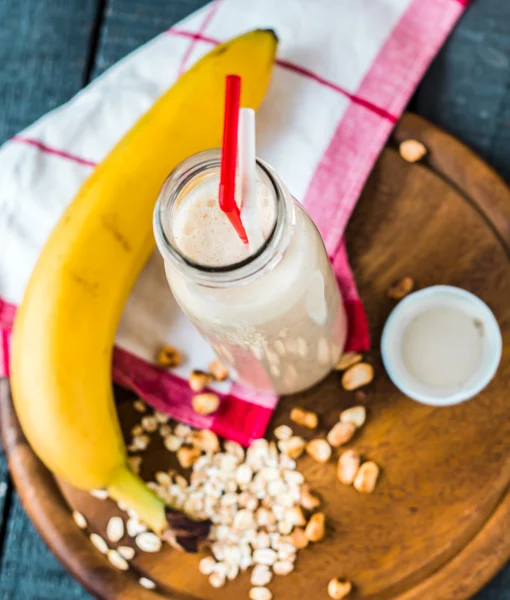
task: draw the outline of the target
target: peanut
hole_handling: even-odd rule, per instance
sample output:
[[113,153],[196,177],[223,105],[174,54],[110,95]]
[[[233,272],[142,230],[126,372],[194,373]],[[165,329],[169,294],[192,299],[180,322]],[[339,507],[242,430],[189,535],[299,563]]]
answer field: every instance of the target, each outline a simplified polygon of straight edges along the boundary
[[352,588],[352,584],[348,581],[343,579],[335,578],[331,579],[328,585],[328,595],[334,600],[341,600],[347,596],[351,592]]
[[362,355],[358,353],[354,352],[347,352],[342,355],[339,360],[336,366],[335,365],[335,370],[339,371],[343,371],[356,364],[362,361]]
[[417,140],[412,139],[408,139],[401,142],[399,147],[399,151],[402,158],[406,161],[412,163],[416,162],[423,158],[427,154],[427,150],[423,143]]
[[387,294],[389,298],[396,300],[400,300],[406,296],[413,291],[414,287],[414,281],[411,277],[407,276],[393,284],[390,287]]
[[171,368],[179,366],[182,362],[182,356],[180,352],[172,346],[168,345],[163,345],[159,351],[157,357],[157,363],[159,367],[166,368]]
[[320,506],[320,500],[317,496],[313,495],[307,485],[303,485],[301,489],[301,493],[300,502],[301,506],[307,510],[311,511],[314,510]]
[[193,370],[190,375],[188,382],[191,389],[195,392],[200,392],[204,390],[213,380],[213,376],[208,373],[198,370]]
[[356,428],[360,428],[365,423],[366,417],[366,411],[365,407],[361,405],[357,405],[349,408],[341,412],[340,417],[340,421],[344,423],[352,423]]
[[375,488],[380,471],[378,466],[374,461],[369,461],[362,464],[354,480],[353,484],[356,490],[361,493],[368,494],[373,492]]
[[292,532],[290,536],[292,543],[298,550],[306,548],[308,545],[309,541],[304,530],[300,527],[296,527]]
[[312,458],[318,462],[322,463],[326,463],[330,459],[332,451],[331,447],[327,441],[323,439],[316,438],[307,443],[306,447],[306,451]]
[[293,408],[290,414],[290,419],[299,425],[304,426],[310,429],[315,429],[318,424],[318,417],[316,413],[302,409],[302,408],[297,407]]
[[226,368],[219,360],[215,360],[209,364],[209,372],[213,377],[217,381],[224,381],[228,378],[229,374],[228,370]]
[[214,413],[218,408],[220,404],[220,400],[219,396],[213,393],[204,393],[195,395],[192,399],[192,406],[195,412],[202,415],[208,415]]
[[332,447],[338,447],[350,441],[356,431],[356,427],[353,423],[345,422],[339,422],[332,427],[327,436],[327,440]]
[[354,450],[346,450],[339,458],[337,465],[337,477],[342,483],[348,485],[352,484],[355,479],[358,472],[361,460],[359,453]]
[[315,513],[310,519],[305,529],[305,533],[307,538],[310,542],[317,542],[323,539],[325,535],[325,517],[324,513]]
[[186,469],[191,467],[201,455],[201,450],[197,447],[181,447],[177,452],[177,458],[181,467]]
[[346,370],[342,377],[342,385],[346,391],[352,391],[358,388],[369,384],[373,380],[374,374],[373,366],[367,363],[359,363]]

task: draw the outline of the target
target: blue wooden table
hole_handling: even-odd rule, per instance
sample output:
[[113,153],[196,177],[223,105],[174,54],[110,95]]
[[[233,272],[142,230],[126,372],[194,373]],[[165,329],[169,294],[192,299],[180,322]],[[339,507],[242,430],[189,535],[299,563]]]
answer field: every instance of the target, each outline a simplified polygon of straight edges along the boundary
[[[0,144],[45,113],[72,97],[76,92],[126,54],[204,4],[204,0],[0,0]],[[432,66],[411,103],[411,108],[455,135],[476,150],[510,182],[510,2],[506,0],[474,0],[453,35]],[[90,597],[62,568],[44,544],[25,515],[9,477],[4,458],[0,451],[0,600],[82,600]],[[510,567],[508,567],[477,595],[476,600],[510,600]]]

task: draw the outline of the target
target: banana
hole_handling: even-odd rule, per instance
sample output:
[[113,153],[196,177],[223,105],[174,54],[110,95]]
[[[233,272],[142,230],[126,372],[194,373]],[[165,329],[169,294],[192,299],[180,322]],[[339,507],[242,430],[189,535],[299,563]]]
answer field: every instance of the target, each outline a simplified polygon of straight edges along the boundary
[[115,332],[128,294],[154,247],[152,228],[153,207],[164,179],[182,160],[197,152],[221,145],[225,75],[236,72],[243,78],[241,105],[256,108],[262,100],[268,85],[277,47],[277,38],[271,30],[256,30],[236,38],[215,48],[177,81],[134,126],[87,179],[53,231],[40,256],[29,282],[14,324],[11,378],[15,408],[24,432],[33,449],[49,469],[78,488],[89,490],[106,488],[113,499],[125,503],[154,531],[188,549],[193,549],[196,539],[207,535],[208,524],[195,523],[165,505],[127,465],[126,453],[116,412],[111,383],[111,363]]

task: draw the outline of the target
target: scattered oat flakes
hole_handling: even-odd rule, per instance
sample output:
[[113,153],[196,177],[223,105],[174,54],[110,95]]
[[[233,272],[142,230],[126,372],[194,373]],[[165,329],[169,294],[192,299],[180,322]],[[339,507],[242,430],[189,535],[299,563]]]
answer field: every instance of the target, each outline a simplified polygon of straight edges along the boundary
[[350,592],[352,588],[352,584],[348,581],[343,579],[333,578],[335,579],[331,579],[328,585],[328,593],[330,597],[334,600],[341,600],[347,596]]
[[280,425],[274,429],[274,434],[277,440],[288,440],[292,437],[293,433],[292,429],[289,426],[285,425]]
[[365,422],[366,418],[366,408],[361,405],[356,405],[345,410],[340,413],[340,421],[344,423],[351,423],[357,428],[362,427]]
[[220,404],[220,399],[218,395],[214,393],[201,393],[193,396],[192,401],[191,400],[193,409],[197,414],[204,415],[208,415],[216,412]]
[[87,523],[86,519],[83,514],[78,511],[74,510],[72,514],[74,520],[76,524],[80,529],[84,529],[87,527]]
[[318,425],[318,417],[316,413],[309,411],[303,409],[298,407],[296,407],[291,410],[290,417],[291,420],[299,425],[305,426],[310,429],[315,429]]
[[272,573],[268,566],[261,564],[257,564],[253,569],[251,575],[250,581],[253,587],[254,586],[260,587],[268,585],[272,579]]
[[137,535],[135,539],[135,543],[142,551],[150,553],[158,552],[161,548],[162,544],[161,539],[155,534],[151,532],[144,532]]
[[141,418],[141,425],[144,431],[151,433],[155,432],[158,428],[159,424],[158,425],[158,421],[154,415],[148,415]]
[[182,444],[182,439],[173,434],[169,434],[164,438],[164,442],[165,448],[171,452],[176,452],[181,448]]
[[273,596],[271,592],[268,588],[264,587],[252,587],[249,592],[249,600],[272,600]]
[[344,452],[339,458],[337,465],[337,478],[344,484],[349,485],[353,483],[358,472],[361,460],[359,453],[356,451],[351,449]]
[[356,490],[361,493],[369,494],[373,492],[375,488],[380,471],[378,465],[372,461],[367,461],[361,465],[354,481],[353,484]]
[[229,375],[228,371],[224,365],[219,360],[215,360],[209,364],[209,373],[213,376],[216,381],[225,381]]
[[101,536],[96,533],[91,533],[93,534],[90,534],[89,538],[92,543],[100,553],[105,554],[108,552],[108,546],[106,542]]
[[101,489],[97,490],[93,490],[89,493],[94,497],[98,499],[103,500],[104,500],[108,498],[108,491],[105,489]]
[[318,462],[325,463],[330,459],[332,452],[330,444],[325,439],[316,438],[306,443],[306,451],[312,458]]
[[143,587],[147,589],[152,590],[156,588],[156,584],[151,580],[145,577],[141,577],[139,580],[139,584]]
[[130,546],[118,546],[117,549],[118,553],[125,559],[127,560],[131,560],[134,558],[135,554],[135,549]]
[[138,412],[142,413],[146,412],[147,408],[146,404],[143,401],[139,399],[135,401],[134,400],[133,405],[134,409]]
[[141,424],[137,424],[133,426],[131,430],[131,436],[133,437],[141,435],[144,433],[144,430]]
[[399,151],[402,158],[407,162],[413,163],[417,162],[423,158],[427,154],[427,150],[424,144],[417,140],[413,139],[409,139],[401,142],[399,146]]
[[200,560],[199,567],[199,571],[204,575],[209,575],[213,573],[216,565],[216,562],[213,557],[209,556],[206,556]]
[[111,549],[107,551],[107,557],[110,563],[116,568],[120,570],[129,570],[129,565],[125,558],[121,556],[121,554],[117,550]]
[[157,356],[157,363],[159,367],[166,368],[171,368],[179,366],[182,362],[182,358],[181,354],[178,350],[173,347],[169,345],[163,345],[159,352]]
[[153,415],[157,418],[158,423],[162,425],[167,424],[171,417],[167,414],[156,410]]
[[127,520],[126,528],[127,532],[130,537],[135,537],[139,534],[144,532],[147,530],[146,526],[135,518],[132,517]]
[[362,355],[358,353],[354,352],[347,352],[342,355],[339,360],[336,366],[335,365],[335,370],[339,371],[343,371],[356,364],[362,361]]
[[351,391],[355,390],[358,388],[369,384],[373,380],[374,374],[374,370],[371,364],[362,362],[351,367],[346,371],[344,373],[342,377],[342,385],[346,391]]
[[226,575],[218,571],[214,571],[209,577],[209,582],[212,587],[217,588],[223,587],[225,585]]
[[123,518],[116,516],[110,518],[106,528],[106,536],[110,542],[117,543],[124,535],[124,523]]
[[406,296],[413,291],[414,287],[414,281],[411,277],[407,276],[401,279],[390,286],[387,294],[389,298],[396,300],[401,300]]
[[317,542],[323,539],[325,535],[325,517],[324,513],[314,513],[311,517],[305,529],[305,533],[307,537],[310,542]]
[[172,429],[171,428],[168,424],[164,424],[159,427],[159,433],[162,438],[164,438],[171,434],[172,433]]
[[293,562],[288,559],[283,560],[278,560],[273,566],[273,571],[276,575],[283,576],[287,575],[293,571],[294,567]]
[[327,433],[327,440],[332,447],[336,448],[349,442],[353,436],[356,430],[356,426],[350,422],[344,422],[340,421],[333,426],[333,428]]

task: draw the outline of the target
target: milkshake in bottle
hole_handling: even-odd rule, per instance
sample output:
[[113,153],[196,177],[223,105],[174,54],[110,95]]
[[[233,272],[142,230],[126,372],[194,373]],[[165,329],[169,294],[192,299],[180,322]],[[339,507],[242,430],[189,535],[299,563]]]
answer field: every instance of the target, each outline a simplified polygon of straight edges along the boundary
[[172,173],[163,186],[156,208],[154,222],[156,241],[164,259],[168,282],[179,305],[227,366],[236,373],[238,381],[264,392],[290,394],[307,388],[324,378],[336,363],[344,347],[347,326],[344,308],[322,240],[314,224],[274,171],[263,162],[257,161],[257,178],[255,212],[261,237],[259,247],[244,245],[218,204],[220,151],[207,151],[187,159]]

